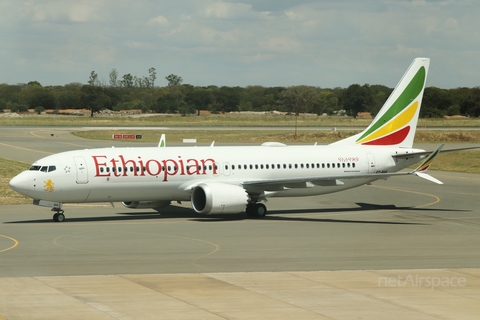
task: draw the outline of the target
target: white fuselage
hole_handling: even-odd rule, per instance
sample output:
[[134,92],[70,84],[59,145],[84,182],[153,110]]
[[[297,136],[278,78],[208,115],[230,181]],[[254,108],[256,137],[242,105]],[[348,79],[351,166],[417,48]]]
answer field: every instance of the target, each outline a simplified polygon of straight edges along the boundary
[[[22,173],[13,179],[11,184],[18,191],[34,199],[38,199],[66,203],[132,201],[190,201],[192,188],[201,183],[220,183],[241,186],[244,182],[329,176],[346,176],[396,172],[418,161],[418,156],[407,159],[397,159],[391,155],[409,153],[419,150],[390,147],[360,146],[354,147],[320,146],[279,146],[229,147],[109,148],[80,150],[65,152],[43,158],[34,163],[31,169]],[[298,185],[266,193],[265,197],[274,196],[280,197],[317,195],[340,191],[362,185],[379,178],[366,178],[362,179],[346,179],[336,185]]]

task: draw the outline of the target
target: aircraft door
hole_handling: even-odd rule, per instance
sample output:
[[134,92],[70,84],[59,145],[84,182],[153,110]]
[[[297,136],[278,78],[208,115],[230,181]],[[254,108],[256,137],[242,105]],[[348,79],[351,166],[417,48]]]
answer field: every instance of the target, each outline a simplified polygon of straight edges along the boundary
[[89,182],[88,179],[88,172],[85,159],[83,158],[85,157],[77,156],[74,159],[76,167],[76,175],[77,179],[76,180],[77,184],[86,184]]
[[225,176],[229,176],[231,172],[231,167],[230,163],[226,162],[224,162],[223,165],[223,175]]
[[375,158],[373,154],[369,153],[367,154],[368,164],[368,173],[371,174],[371,173],[375,173],[376,169]]

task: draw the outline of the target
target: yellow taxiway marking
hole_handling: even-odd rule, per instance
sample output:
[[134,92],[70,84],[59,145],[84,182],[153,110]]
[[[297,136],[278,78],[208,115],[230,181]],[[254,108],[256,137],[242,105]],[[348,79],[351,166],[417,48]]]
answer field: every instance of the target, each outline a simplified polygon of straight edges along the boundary
[[[212,250],[193,259],[192,260],[192,264],[204,268],[197,262],[200,260],[210,256],[221,250],[219,245],[207,240],[196,238],[182,236],[165,234],[155,234],[147,233],[131,232],[127,232],[127,234],[136,234],[153,235],[163,237],[180,239],[197,242],[203,243],[208,245],[213,246],[213,250]],[[54,245],[63,248],[74,251],[104,255],[111,256],[117,256],[120,254],[109,253],[98,251],[80,249],[64,245],[59,243],[60,240],[71,236],[78,235],[84,235],[88,233],[95,233],[98,231],[88,231],[86,232],[77,232],[69,234],[62,235],[57,237],[53,240]],[[107,232],[110,233],[122,233],[114,231],[115,232]]]
[[[31,131],[30,134],[36,137],[43,139],[48,139],[44,136],[42,136],[35,133],[36,132],[43,133],[47,132],[46,133],[52,134],[50,133],[54,131],[41,130],[37,130],[35,131]],[[60,142],[67,145],[70,145],[82,148],[90,148],[92,147],[73,143],[66,142]],[[71,135],[71,132],[59,131],[55,131],[57,132],[66,133],[70,133]]]
[[[4,235],[0,235],[0,237],[1,237],[5,238],[14,242],[14,244],[12,246],[5,249],[0,250],[0,253],[3,252],[13,249],[18,246],[19,242],[15,239]],[[1,320],[1,315],[0,318]]]
[[384,189],[397,191],[422,195],[428,196],[433,198],[437,200],[434,201],[423,205],[413,206],[413,208],[421,208],[433,205],[440,202],[440,198],[437,196],[431,194],[415,191],[402,189],[391,187],[379,186],[371,185],[371,187]]
[[49,155],[53,153],[49,152],[48,152],[32,149],[26,148],[13,145],[2,143],[0,143],[0,145],[1,145],[13,148],[29,151],[37,152],[42,153],[49,154]]

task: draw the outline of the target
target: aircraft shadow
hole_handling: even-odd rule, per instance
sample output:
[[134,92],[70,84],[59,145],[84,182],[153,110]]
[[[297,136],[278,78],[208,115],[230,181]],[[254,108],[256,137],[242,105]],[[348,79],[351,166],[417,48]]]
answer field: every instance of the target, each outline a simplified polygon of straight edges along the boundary
[[[470,210],[439,209],[431,208],[399,207],[392,205],[381,205],[366,203],[355,203],[359,207],[339,208],[323,208],[301,209],[272,210],[263,218],[257,220],[278,221],[324,222],[331,223],[344,223],[400,225],[427,225],[426,223],[410,222],[379,221],[363,220],[355,220],[328,218],[296,217],[289,216],[287,217],[278,215],[293,214],[318,213],[341,213],[369,211],[399,210],[404,211],[443,212],[465,212]],[[144,211],[132,211],[116,213],[116,216],[82,217],[68,217],[67,211],[65,223],[86,222],[132,221],[168,219],[190,219],[190,221],[203,222],[218,222],[239,221],[252,218],[247,217],[245,213],[234,214],[212,215],[211,216],[198,214],[189,208],[172,206],[160,209],[160,212]],[[3,222],[5,224],[49,223],[53,222],[51,218],[43,219]]]

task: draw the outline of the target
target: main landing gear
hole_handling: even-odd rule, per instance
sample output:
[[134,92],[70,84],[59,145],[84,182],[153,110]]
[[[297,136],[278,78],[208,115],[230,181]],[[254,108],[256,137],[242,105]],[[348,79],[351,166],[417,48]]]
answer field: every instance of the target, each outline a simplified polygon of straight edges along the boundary
[[267,213],[267,209],[265,205],[261,203],[249,203],[248,205],[247,203],[246,212],[247,216],[251,218],[261,218],[265,217],[266,213]]

